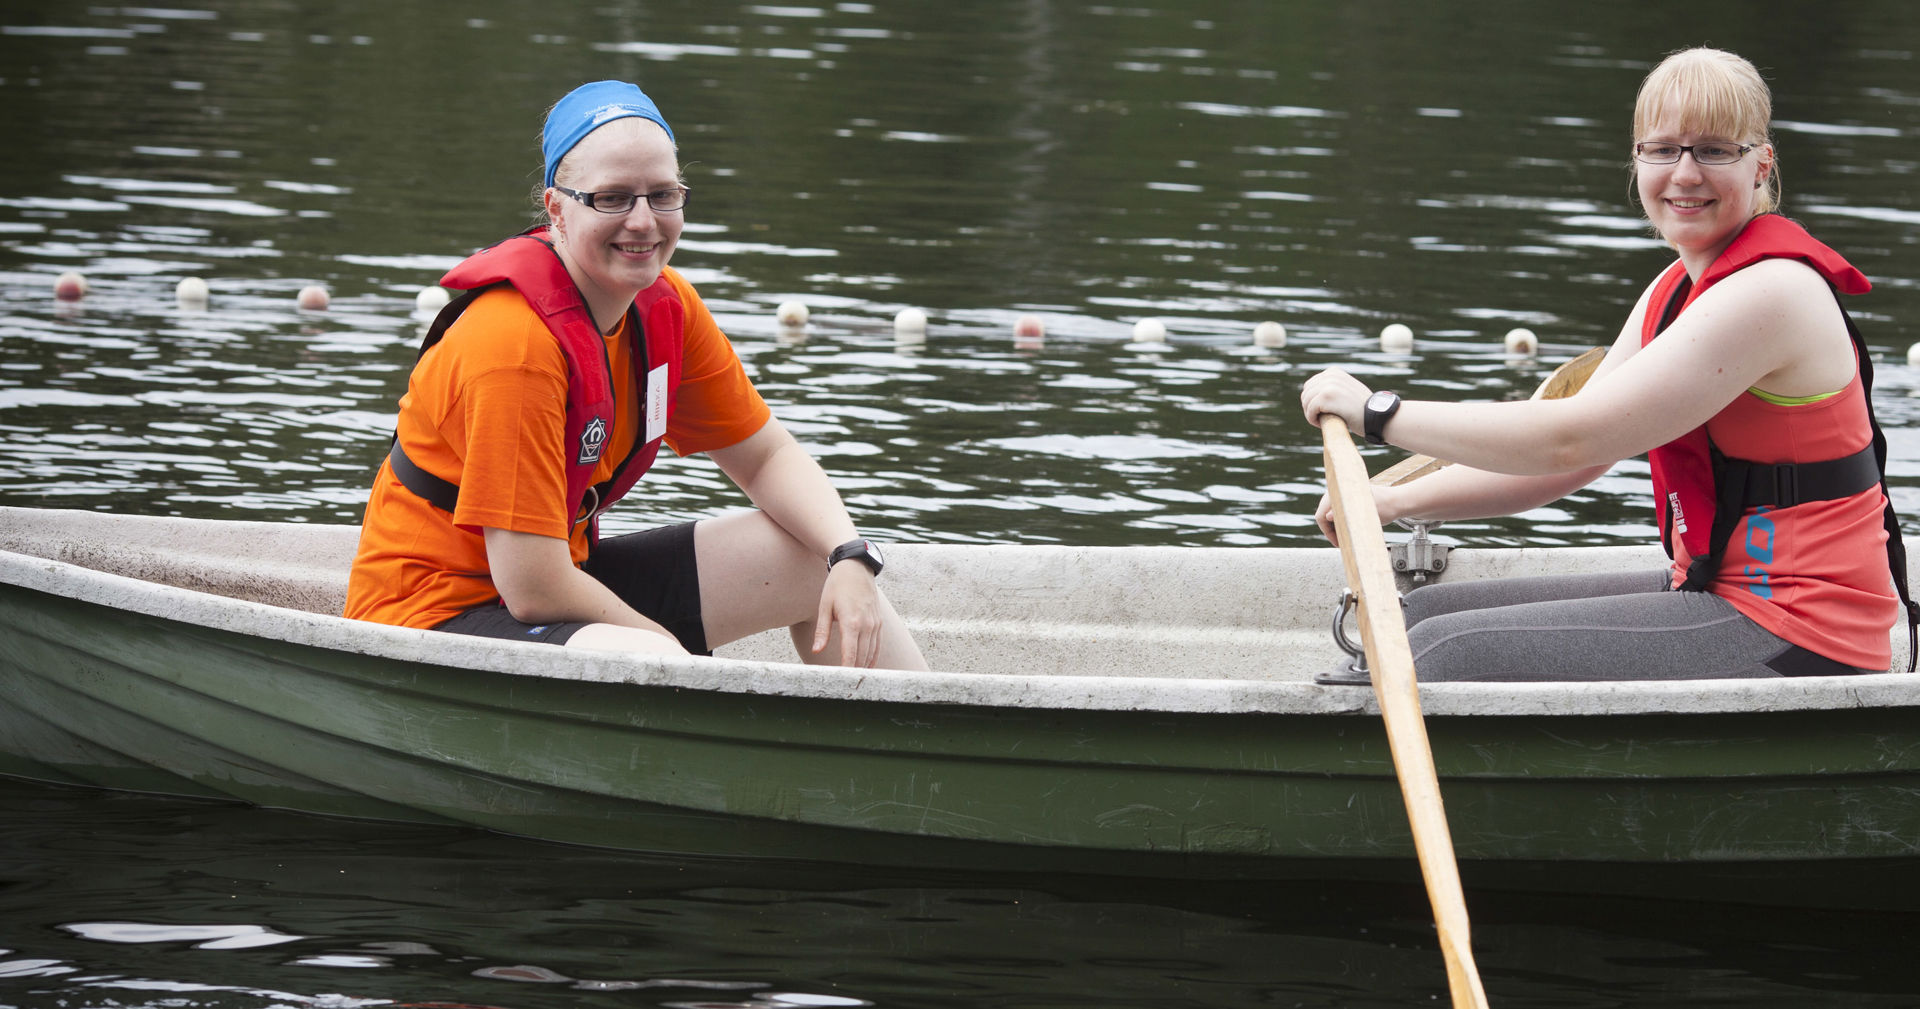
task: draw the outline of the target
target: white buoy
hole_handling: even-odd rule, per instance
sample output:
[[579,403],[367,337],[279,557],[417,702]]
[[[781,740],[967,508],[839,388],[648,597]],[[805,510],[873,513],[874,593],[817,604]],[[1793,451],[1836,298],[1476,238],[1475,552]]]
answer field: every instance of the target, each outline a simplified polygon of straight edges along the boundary
[[316,311],[326,309],[330,303],[330,296],[325,288],[317,285],[311,285],[301,288],[296,297],[297,306],[302,309]]
[[1270,321],[1263,321],[1254,328],[1253,335],[1253,341],[1256,347],[1268,349],[1278,349],[1286,346],[1287,336],[1284,326],[1276,322]]
[[1920,367],[1920,342],[1909,347],[1907,354],[1907,361],[1909,366]]
[[434,285],[421,288],[416,294],[415,303],[416,311],[428,314],[435,314],[449,303],[450,296],[446,289],[438,285]]
[[798,328],[806,326],[810,315],[808,307],[802,302],[790,300],[778,304],[776,311],[776,319],[779,325],[789,328]]
[[1134,342],[1142,343],[1164,343],[1167,339],[1167,330],[1164,324],[1157,319],[1149,318],[1143,318],[1135,323],[1132,332]]
[[1381,330],[1379,338],[1382,350],[1393,352],[1403,352],[1412,350],[1414,339],[1414,333],[1408,326],[1398,323],[1388,325]]
[[78,272],[68,271],[60,274],[55,280],[53,290],[55,298],[62,301],[78,301],[87,294],[89,286],[84,276]]
[[185,277],[176,284],[176,301],[181,307],[205,308],[211,296],[209,286],[204,279],[197,277]]
[[910,343],[924,341],[926,335],[927,317],[924,311],[917,308],[909,307],[899,311],[894,320],[894,328],[897,340]]
[[1511,354],[1531,356],[1538,352],[1538,341],[1536,335],[1530,329],[1519,327],[1510,330],[1505,334],[1504,345],[1507,352]]

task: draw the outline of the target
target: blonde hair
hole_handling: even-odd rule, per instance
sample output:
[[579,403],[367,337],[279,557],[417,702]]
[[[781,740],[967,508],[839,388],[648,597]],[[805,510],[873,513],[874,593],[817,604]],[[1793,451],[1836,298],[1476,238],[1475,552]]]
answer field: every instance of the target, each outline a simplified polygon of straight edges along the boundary
[[[1771,93],[1754,64],[1731,52],[1703,47],[1676,51],[1661,62],[1642,82],[1636,101],[1632,132],[1636,143],[1664,123],[1676,122],[1682,131],[1743,143],[1770,144]],[[1777,154],[1755,199],[1755,215],[1777,210],[1783,200]]]

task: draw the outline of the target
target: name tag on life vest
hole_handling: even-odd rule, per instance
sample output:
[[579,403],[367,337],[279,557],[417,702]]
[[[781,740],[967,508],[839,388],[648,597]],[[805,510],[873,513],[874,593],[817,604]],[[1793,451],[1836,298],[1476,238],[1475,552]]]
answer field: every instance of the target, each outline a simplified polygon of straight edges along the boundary
[[667,427],[668,390],[668,365],[663,364],[649,370],[646,381],[644,424],[644,442],[652,442],[663,437]]

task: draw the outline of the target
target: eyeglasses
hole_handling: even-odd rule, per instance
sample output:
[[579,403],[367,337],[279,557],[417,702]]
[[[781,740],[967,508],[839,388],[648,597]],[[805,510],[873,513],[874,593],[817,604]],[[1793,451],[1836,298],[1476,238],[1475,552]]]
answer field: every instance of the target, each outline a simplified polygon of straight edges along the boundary
[[1654,142],[1644,142],[1635,144],[1634,151],[1635,158],[1644,163],[1659,165],[1673,164],[1678,162],[1683,153],[1691,152],[1696,164],[1717,166],[1736,163],[1757,145],[1739,145],[1723,142],[1716,142],[1688,145]]
[[583,192],[559,186],[553,187],[556,191],[583,204],[589,208],[605,214],[624,214],[630,212],[639,200],[644,199],[651,210],[658,213],[665,213],[683,210],[690,200],[690,189],[684,184],[643,194],[612,191],[596,192]]

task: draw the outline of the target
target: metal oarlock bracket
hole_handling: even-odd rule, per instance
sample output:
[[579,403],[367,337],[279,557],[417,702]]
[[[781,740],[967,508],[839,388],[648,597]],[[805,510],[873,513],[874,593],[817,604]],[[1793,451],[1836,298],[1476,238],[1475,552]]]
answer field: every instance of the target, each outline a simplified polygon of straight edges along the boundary
[[1396,523],[1411,530],[1412,534],[1407,542],[1389,546],[1389,554],[1395,572],[1410,573],[1415,585],[1426,582],[1430,575],[1437,575],[1445,569],[1450,548],[1429,538],[1428,530],[1437,526],[1439,522],[1426,522],[1401,520]]
[[1338,605],[1333,616],[1331,629],[1336,645],[1351,658],[1345,669],[1337,669],[1328,673],[1317,674],[1314,678],[1316,683],[1324,685],[1371,685],[1371,677],[1362,645],[1352,640],[1345,630],[1345,622],[1349,613],[1357,609],[1358,597],[1349,587],[1343,591]]

